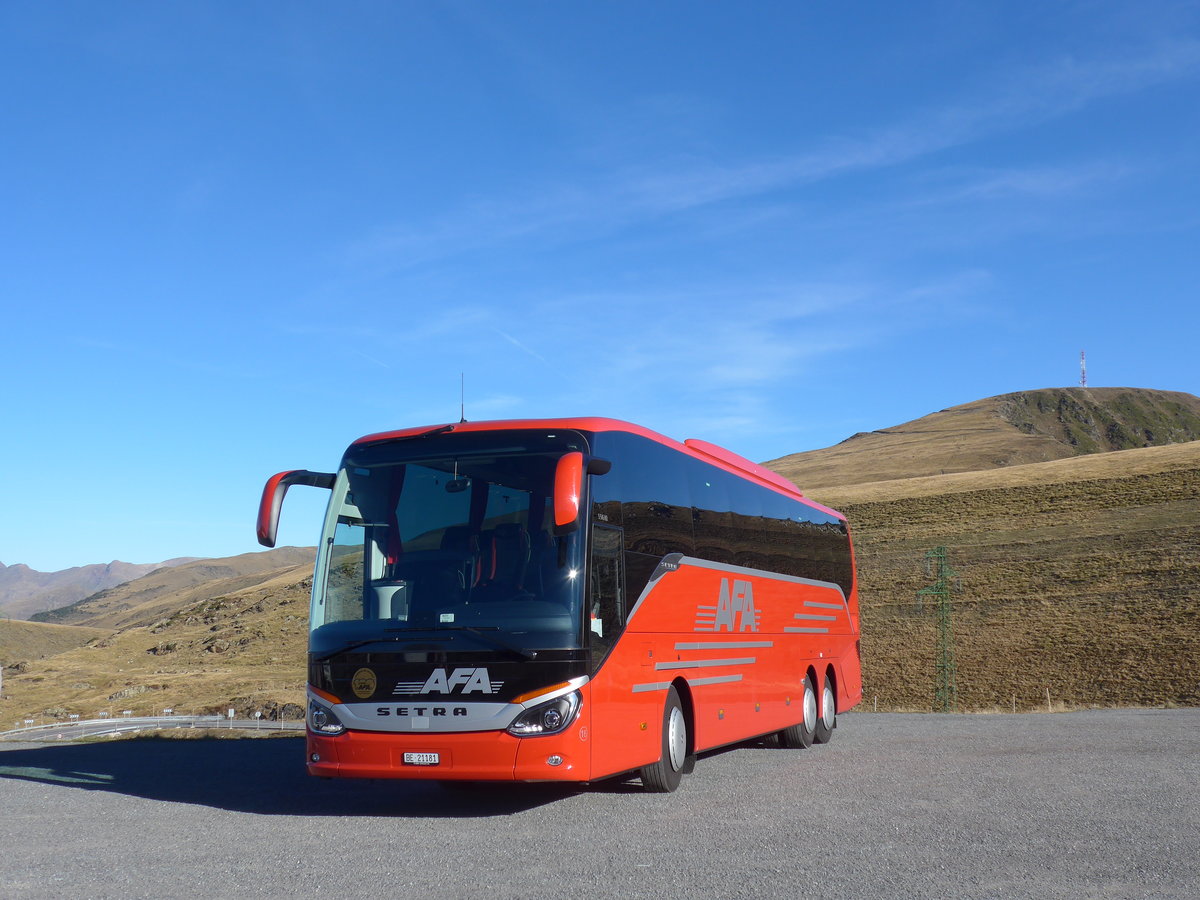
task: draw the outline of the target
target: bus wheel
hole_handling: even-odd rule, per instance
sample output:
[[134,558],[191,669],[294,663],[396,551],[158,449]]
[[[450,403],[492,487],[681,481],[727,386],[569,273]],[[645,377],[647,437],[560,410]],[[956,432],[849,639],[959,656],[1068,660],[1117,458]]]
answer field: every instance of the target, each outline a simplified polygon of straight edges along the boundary
[[828,743],[833,737],[833,730],[836,726],[836,699],[834,690],[830,680],[827,675],[823,680],[823,685],[820,714],[817,720],[814,732],[814,742],[820,744]]
[[803,718],[801,723],[784,729],[778,733],[780,743],[785,748],[807,748],[811,746],[814,740],[817,724],[818,715],[815,689],[811,676],[806,676],[804,681]]
[[670,686],[667,693],[663,716],[661,750],[661,756],[657,763],[642,768],[640,774],[644,789],[648,792],[662,793],[674,791],[679,785],[688,762],[688,745],[687,722],[676,689]]

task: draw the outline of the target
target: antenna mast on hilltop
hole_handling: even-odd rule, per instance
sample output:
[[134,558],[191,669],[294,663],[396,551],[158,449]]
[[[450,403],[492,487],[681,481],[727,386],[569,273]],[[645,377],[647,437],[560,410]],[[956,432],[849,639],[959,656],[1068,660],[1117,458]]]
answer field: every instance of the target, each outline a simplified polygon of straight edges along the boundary
[[1080,359],[1080,388],[1087,388],[1086,361],[1085,351],[1081,350]]

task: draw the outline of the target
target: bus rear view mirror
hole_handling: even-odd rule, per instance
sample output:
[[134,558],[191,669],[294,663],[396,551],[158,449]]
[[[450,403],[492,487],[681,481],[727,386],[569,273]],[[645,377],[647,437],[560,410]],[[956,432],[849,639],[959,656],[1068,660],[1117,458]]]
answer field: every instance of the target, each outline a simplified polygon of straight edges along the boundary
[[275,547],[280,512],[284,497],[289,486],[296,484],[332,489],[336,475],[329,473],[320,473],[303,470],[293,470],[279,473],[271,477],[265,485],[260,503],[257,525],[257,537],[260,544],[267,547]]
[[557,462],[554,483],[554,506],[555,524],[557,528],[568,530],[577,524],[580,507],[584,469],[584,460],[582,452],[574,451],[563,455]]
[[555,525],[560,531],[569,531],[578,523],[584,474],[595,475],[605,475],[611,468],[611,461],[597,457],[589,458],[585,464],[582,452],[574,451],[566,454],[558,460],[555,473],[554,494]]

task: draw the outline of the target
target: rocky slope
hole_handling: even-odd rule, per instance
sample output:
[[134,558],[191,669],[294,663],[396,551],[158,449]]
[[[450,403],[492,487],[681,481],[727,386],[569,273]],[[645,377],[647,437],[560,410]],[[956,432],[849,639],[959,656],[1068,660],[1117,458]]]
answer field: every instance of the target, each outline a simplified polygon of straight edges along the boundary
[[142,614],[154,609],[159,617],[120,627],[99,628],[21,623],[24,628],[54,631],[65,644],[57,652],[39,657],[34,646],[16,641],[9,646],[0,714],[0,730],[8,722],[34,717],[41,720],[63,718],[73,713],[86,717],[129,710],[136,715],[156,714],[167,708],[190,713],[222,713],[233,707],[244,717],[260,711],[266,719],[299,718],[303,714],[308,595],[311,584],[311,553],[300,565],[284,565],[258,575],[247,585],[242,574],[185,587],[174,596],[156,592],[154,600],[139,607]]

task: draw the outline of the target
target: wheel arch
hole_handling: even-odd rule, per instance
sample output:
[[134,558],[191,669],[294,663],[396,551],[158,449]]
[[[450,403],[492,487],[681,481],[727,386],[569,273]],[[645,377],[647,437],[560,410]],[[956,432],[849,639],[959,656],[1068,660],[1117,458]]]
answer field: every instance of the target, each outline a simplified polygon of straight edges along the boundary
[[839,680],[837,674],[836,668],[831,662],[826,669],[826,677],[832,686],[835,706],[835,713],[840,712],[841,702],[839,695]]
[[805,670],[805,677],[810,678],[812,683],[814,692],[819,696],[821,689],[821,680],[816,669],[815,665],[810,663]]
[[696,751],[695,740],[695,732],[697,719],[694,700],[690,686],[684,677],[679,676],[672,683],[678,696],[687,725],[687,752],[689,757],[694,756]]

